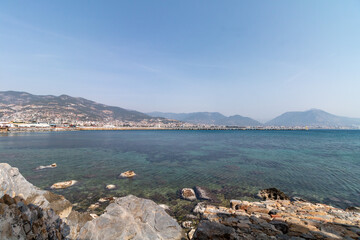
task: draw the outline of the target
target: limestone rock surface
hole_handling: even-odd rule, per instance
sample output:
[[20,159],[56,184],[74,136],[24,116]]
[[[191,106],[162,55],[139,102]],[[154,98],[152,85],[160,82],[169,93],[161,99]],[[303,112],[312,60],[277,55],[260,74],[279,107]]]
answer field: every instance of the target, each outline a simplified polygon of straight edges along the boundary
[[21,174],[17,168],[12,167],[6,163],[0,163],[0,197],[7,194],[12,197],[19,196],[24,199],[25,199],[27,203],[31,203],[40,207],[44,209],[52,209],[62,218],[67,217],[70,213],[72,209],[72,204],[62,196],[46,191],[42,190],[28,182]]
[[93,240],[108,239],[156,240],[154,239],[174,240],[181,239],[183,235],[182,229],[176,221],[166,213],[164,209],[160,207],[154,202],[150,200],[138,198],[130,194],[129,196],[118,198],[106,208],[105,213],[95,219],[86,223],[79,233],[78,239],[89,239]]

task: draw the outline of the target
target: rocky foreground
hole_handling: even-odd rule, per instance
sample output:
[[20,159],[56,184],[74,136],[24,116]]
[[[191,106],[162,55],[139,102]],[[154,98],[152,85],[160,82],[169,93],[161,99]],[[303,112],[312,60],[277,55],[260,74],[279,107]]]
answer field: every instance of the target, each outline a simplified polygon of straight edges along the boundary
[[172,239],[176,240],[185,239],[315,239],[360,239],[360,217],[359,208],[352,208],[347,211],[322,204],[315,204],[298,199],[292,201],[283,193],[275,189],[271,189],[260,192],[260,196],[267,200],[258,202],[251,202],[235,200],[230,200],[230,208],[211,205],[210,196],[196,188],[195,192],[185,189],[183,197],[191,197],[196,192],[204,202],[198,203],[189,216],[190,220],[181,223],[182,227],[166,212],[166,206],[161,206],[150,200],[139,198],[131,195],[119,198],[102,199],[110,203],[103,214],[99,216],[85,212],[79,212],[72,210],[72,204],[63,197],[40,189],[27,182],[17,169],[5,163],[0,163],[0,239],[140,239]]

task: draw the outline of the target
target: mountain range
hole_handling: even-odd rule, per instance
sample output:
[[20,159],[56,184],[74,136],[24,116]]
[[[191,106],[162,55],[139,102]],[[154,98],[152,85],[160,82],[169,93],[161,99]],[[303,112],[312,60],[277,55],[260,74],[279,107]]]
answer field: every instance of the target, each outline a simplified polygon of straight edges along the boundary
[[0,93],[0,119],[9,120],[20,119],[26,121],[37,121],[40,119],[43,121],[53,121],[56,119],[84,121],[98,121],[102,122],[119,121],[131,121],[138,122],[144,120],[150,121],[153,120],[164,120],[164,119],[152,117],[140,112],[112,106],[109,106],[82,98],[65,95],[56,96],[50,95],[34,95],[26,92],[4,91]]
[[154,117],[161,117],[169,119],[174,119],[179,121],[197,124],[221,125],[224,126],[262,126],[262,124],[255,120],[248,117],[245,117],[238,115],[227,117],[217,112],[205,112],[183,113],[173,113],[153,112],[147,114]]
[[318,109],[313,109],[301,112],[287,112],[263,124],[251,118],[238,115],[228,117],[216,112],[173,113],[153,112],[147,114],[132,110],[128,110],[124,108],[97,103],[93,101],[78,97],[73,97],[66,95],[55,96],[51,95],[34,95],[26,92],[10,91],[0,91],[0,121],[22,120],[27,121],[43,121],[52,122],[56,120],[61,122],[68,121],[78,121],[89,122],[94,121],[104,123],[131,122],[164,123],[175,122],[168,119],[195,124],[219,125],[224,126],[279,126],[292,127],[296,126],[317,128],[317,127],[340,128],[360,128],[360,119],[345,117],[334,115]]

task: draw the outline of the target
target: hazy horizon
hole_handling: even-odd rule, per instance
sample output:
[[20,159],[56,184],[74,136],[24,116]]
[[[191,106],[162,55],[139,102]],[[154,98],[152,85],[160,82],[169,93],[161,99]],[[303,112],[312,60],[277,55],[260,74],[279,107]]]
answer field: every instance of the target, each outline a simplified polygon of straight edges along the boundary
[[256,1],[240,2],[236,1],[218,2],[192,1],[170,2],[159,1],[97,2],[78,1],[46,2],[9,1],[0,3],[0,91],[15,90],[41,95],[58,95],[65,94],[75,97],[81,97],[101,103],[147,113],[155,111],[179,113],[200,112],[219,112],[227,116],[238,114],[264,122],[289,111],[304,111],[315,108],[337,115],[356,118],[360,118],[360,67],[360,28],[360,1]]

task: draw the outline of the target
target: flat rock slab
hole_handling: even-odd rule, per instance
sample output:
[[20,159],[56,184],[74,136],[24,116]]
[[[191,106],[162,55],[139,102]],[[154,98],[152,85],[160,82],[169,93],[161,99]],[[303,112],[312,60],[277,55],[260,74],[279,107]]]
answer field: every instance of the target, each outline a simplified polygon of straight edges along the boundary
[[54,184],[49,188],[54,189],[62,189],[70,187],[77,183],[77,181],[75,180],[68,180],[70,181],[59,182]]
[[109,239],[121,239],[144,240],[166,239],[167,240],[179,240],[184,236],[181,228],[177,222],[165,212],[166,211],[154,202],[150,200],[138,198],[132,195],[124,197],[115,199],[115,202],[109,205],[106,209],[104,214],[93,220],[86,223],[79,233],[78,239],[88,239],[92,240]]

